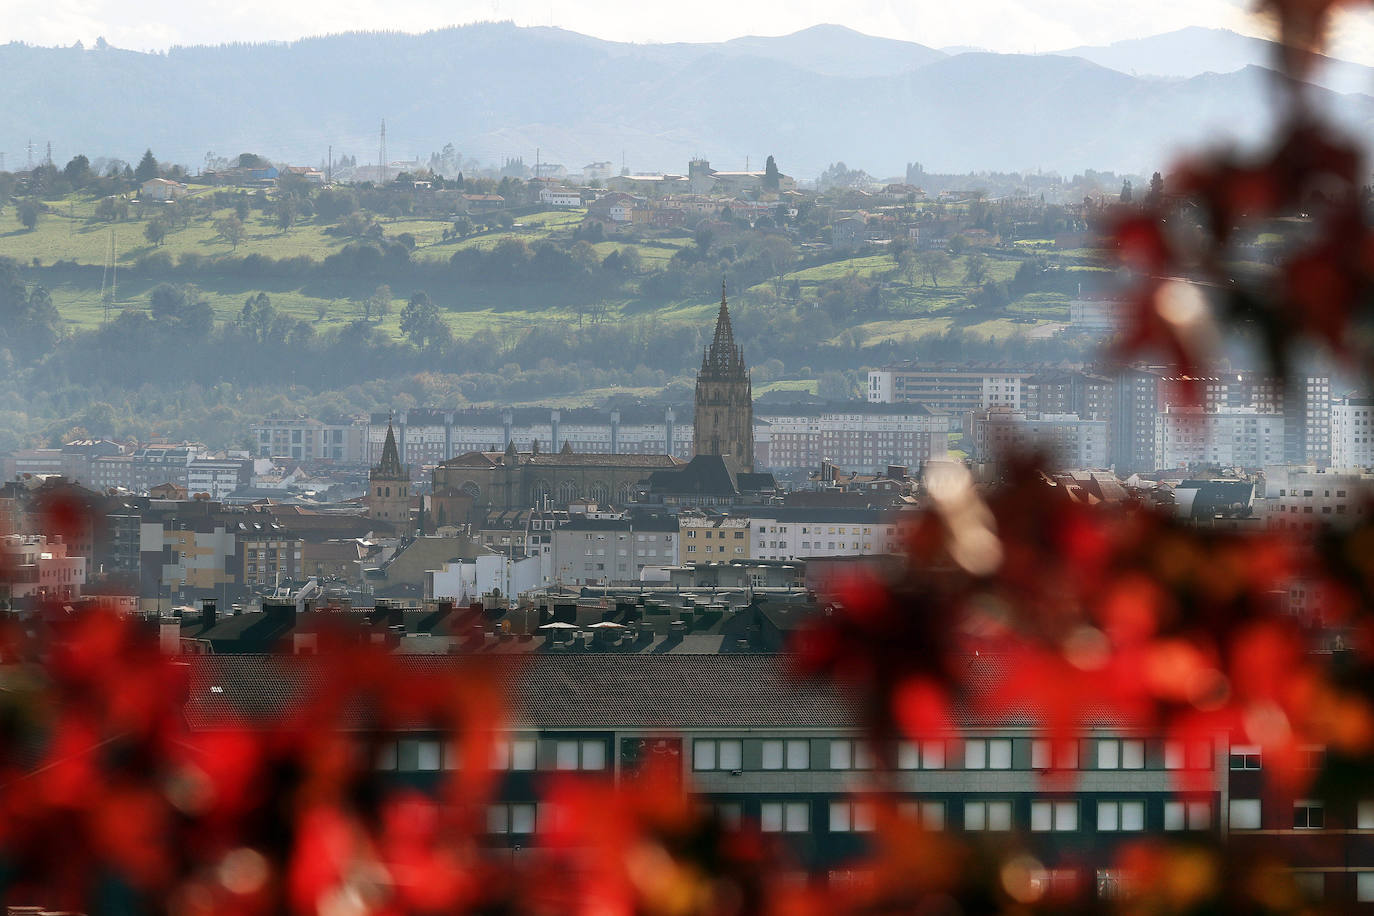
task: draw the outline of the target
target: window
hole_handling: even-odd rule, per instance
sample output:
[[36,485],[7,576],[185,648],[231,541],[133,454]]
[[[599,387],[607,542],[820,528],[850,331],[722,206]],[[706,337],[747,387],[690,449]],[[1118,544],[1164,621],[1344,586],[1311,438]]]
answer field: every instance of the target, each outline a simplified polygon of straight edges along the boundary
[[1374,872],[1361,872],[1356,874],[1356,900],[1359,902],[1374,902]]
[[862,769],[871,769],[873,765],[871,755],[866,745],[861,742],[844,739],[830,741],[829,758],[829,768],[833,770]]
[[1294,802],[1293,828],[1298,829],[1322,829],[1324,825],[1324,810],[1321,802],[1306,800],[1302,800]]
[[1053,767],[1059,769],[1077,769],[1079,762],[1078,745],[1076,741],[1055,742],[1049,739],[1033,739],[1031,746],[1031,768],[1039,770],[1051,769],[1053,760]]
[[1321,872],[1295,872],[1293,876],[1294,882],[1304,897],[1310,900],[1321,900],[1325,895],[1325,875]]
[[945,743],[941,740],[930,740],[921,742],[921,769],[945,769],[946,762]]
[[526,771],[535,769],[536,743],[533,739],[519,739],[508,741],[497,740],[493,747],[492,769]]
[[441,753],[441,743],[436,740],[403,740],[399,742],[396,760],[396,769],[406,772],[421,772],[436,771],[440,769]]
[[1229,756],[1231,770],[1261,770],[1262,762],[1261,748],[1257,746],[1238,745],[1231,748]]
[[809,817],[808,804],[804,802],[763,802],[760,808],[760,829],[766,832],[786,832],[795,833],[806,832],[809,828]]
[[866,802],[834,801],[829,804],[829,828],[831,832],[870,832],[875,829],[876,821],[873,805]]
[[695,770],[723,770],[734,771],[742,769],[742,741],[733,739],[697,739],[694,743],[694,756],[693,765]]
[[1097,830],[1106,832],[1123,831],[1142,831],[1144,827],[1144,801],[1099,801],[1097,811]]
[[1097,745],[1097,761],[1098,769],[1142,769],[1144,765],[1144,741],[1137,739],[1101,739]]
[[809,754],[810,750],[810,741],[803,739],[788,739],[786,743],[786,768],[790,770],[800,770],[809,768],[810,764]]
[[533,834],[535,829],[535,805],[531,803],[516,803],[514,804],[496,804],[488,806],[488,834]]
[[964,807],[964,829],[971,831],[1006,831],[1011,829],[1012,817],[1012,806],[1010,801],[966,801]]
[[896,760],[897,768],[904,770],[914,770],[919,768],[920,762],[920,747],[916,742],[903,741],[898,743]]
[[1357,805],[1356,829],[1374,829],[1374,800],[1360,800]]
[[1204,830],[1210,828],[1211,816],[1210,802],[1202,801],[1185,802],[1181,801],[1165,801],[1164,806],[1164,827],[1165,831]]
[[784,741],[771,739],[762,741],[762,756],[761,765],[764,770],[778,770],[783,769],[784,761]]
[[1074,801],[1044,801],[1038,800],[1031,803],[1031,830],[1037,832],[1060,831],[1073,831],[1078,829],[1078,803]]
[[721,803],[714,805],[713,809],[716,818],[722,827],[728,830],[737,830],[742,824],[742,804],[737,803]]
[[1011,739],[968,739],[965,743],[965,769],[1009,769],[1011,765]]
[[1234,799],[1230,801],[1229,818],[1229,825],[1232,830],[1245,829],[1259,829],[1261,825],[1261,802],[1257,799]]

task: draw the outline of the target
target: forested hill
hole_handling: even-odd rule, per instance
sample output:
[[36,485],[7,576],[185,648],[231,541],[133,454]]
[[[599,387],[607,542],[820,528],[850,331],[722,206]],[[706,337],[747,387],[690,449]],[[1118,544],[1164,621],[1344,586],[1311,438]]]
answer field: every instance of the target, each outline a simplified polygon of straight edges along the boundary
[[[226,156],[250,149],[275,160],[315,165],[330,147],[363,163],[376,161],[378,123],[388,121],[389,159],[424,157],[451,141],[466,156],[489,162],[536,151],[575,170],[590,161],[624,159],[631,169],[684,169],[689,156],[705,155],[719,168],[737,168],[777,152],[785,171],[807,178],[840,159],[879,175],[901,174],[905,163],[918,160],[932,170],[1110,169],[1149,173],[1179,145],[1227,134],[1256,137],[1265,127],[1268,72],[1258,67],[1181,79],[1138,77],[1072,57],[981,54],[948,55],[917,44],[873,38],[829,25],[778,38],[751,38],[716,44],[635,45],[603,41],[557,29],[481,24],[420,34],[346,34],[275,44],[179,48],[158,55],[103,48],[0,47],[0,145],[15,161],[28,143],[52,143],[55,159],[96,150],[135,159],[147,147],[195,169],[209,150]],[[1374,98],[1323,93],[1322,100],[1358,131],[1374,120]]]

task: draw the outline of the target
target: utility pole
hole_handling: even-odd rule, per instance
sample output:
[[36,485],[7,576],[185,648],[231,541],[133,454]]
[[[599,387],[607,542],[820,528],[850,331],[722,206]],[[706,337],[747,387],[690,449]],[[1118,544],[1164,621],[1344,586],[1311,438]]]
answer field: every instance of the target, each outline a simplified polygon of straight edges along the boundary
[[26,141],[26,169],[31,172],[33,169],[33,144],[31,139]]

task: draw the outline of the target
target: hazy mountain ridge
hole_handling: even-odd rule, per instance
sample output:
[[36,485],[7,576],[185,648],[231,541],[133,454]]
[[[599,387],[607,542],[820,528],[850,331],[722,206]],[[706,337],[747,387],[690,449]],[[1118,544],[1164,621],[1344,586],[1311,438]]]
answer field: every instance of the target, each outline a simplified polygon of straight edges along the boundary
[[[552,29],[483,24],[414,35],[353,33],[275,44],[175,48],[165,54],[0,46],[0,71],[13,76],[0,86],[0,145],[16,163],[27,141],[53,143],[54,156],[118,154],[133,159],[148,145],[162,158],[199,166],[207,149],[228,156],[247,149],[284,161],[315,164],[330,145],[364,163],[376,161],[378,122],[387,119],[389,159],[425,156],[451,140],[464,155],[491,161],[541,150],[544,158],[576,169],[592,160],[626,160],[630,168],[683,170],[690,155],[705,155],[719,168],[738,168],[774,153],[784,171],[807,178],[837,159],[876,174],[897,174],[913,159],[937,170],[1046,168],[1069,172],[1090,168],[1144,171],[1165,166],[1172,149],[1226,132],[1245,141],[1264,129],[1267,72],[1257,68],[1177,79],[1138,77],[1070,55],[948,54],[918,44],[872,38],[838,27],[819,27],[780,38],[748,38],[713,44],[629,45]],[[1317,93],[1356,130],[1374,122],[1374,98]]]
[[[1229,30],[1191,27],[1153,36],[1125,40],[1102,46],[1085,46],[1054,52],[1058,55],[1080,57],[1107,68],[1138,75],[1188,78],[1209,73],[1230,73],[1252,66],[1267,68],[1274,67],[1277,44],[1267,40],[1243,35]],[[1318,55],[1316,66],[1310,78],[1313,83],[1338,93],[1374,93],[1374,68],[1352,62]]]

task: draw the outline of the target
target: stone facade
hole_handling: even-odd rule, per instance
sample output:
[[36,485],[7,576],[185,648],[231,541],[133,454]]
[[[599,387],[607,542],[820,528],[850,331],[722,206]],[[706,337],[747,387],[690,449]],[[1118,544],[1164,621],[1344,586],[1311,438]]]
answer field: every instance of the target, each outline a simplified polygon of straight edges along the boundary
[[722,297],[714,338],[704,355],[695,390],[694,455],[712,455],[733,459],[741,468],[752,471],[754,467],[753,409],[751,380],[740,349],[734,342],[725,291],[722,284]]
[[625,505],[633,501],[639,486],[652,471],[679,467],[684,463],[669,455],[599,454],[575,453],[567,443],[558,453],[550,454],[537,451],[519,452],[512,441],[504,452],[469,452],[438,465],[433,471],[433,493],[438,494],[465,494],[471,498],[476,509],[512,509],[564,507],[573,502],[587,501],[601,505]]

